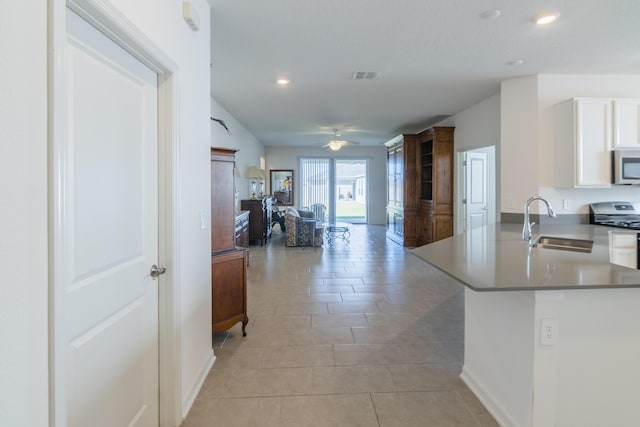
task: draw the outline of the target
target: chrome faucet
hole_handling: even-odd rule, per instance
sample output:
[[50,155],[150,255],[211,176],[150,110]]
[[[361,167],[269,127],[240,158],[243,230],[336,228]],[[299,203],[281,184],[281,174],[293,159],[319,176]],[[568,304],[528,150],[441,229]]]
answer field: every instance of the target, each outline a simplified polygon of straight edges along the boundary
[[522,234],[522,239],[526,241],[531,241],[531,228],[536,222],[530,222],[529,217],[529,206],[533,201],[538,200],[544,202],[547,208],[548,216],[555,219],[556,215],[553,209],[547,200],[539,196],[529,198],[524,205],[524,222]]

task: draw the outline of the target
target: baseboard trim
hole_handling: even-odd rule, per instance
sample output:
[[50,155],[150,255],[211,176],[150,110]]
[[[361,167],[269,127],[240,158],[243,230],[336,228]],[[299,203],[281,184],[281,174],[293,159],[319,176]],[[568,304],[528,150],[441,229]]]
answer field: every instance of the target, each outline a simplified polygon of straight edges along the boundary
[[500,427],[519,427],[518,425],[508,412],[504,409],[490,393],[488,393],[476,376],[472,374],[466,366],[463,366],[463,369],[460,378],[475,395],[494,418]]
[[209,373],[215,362],[216,358],[215,354],[211,351],[210,355],[202,370],[198,376],[197,380],[183,401],[182,408],[182,420],[186,419],[186,418],[196,399]]

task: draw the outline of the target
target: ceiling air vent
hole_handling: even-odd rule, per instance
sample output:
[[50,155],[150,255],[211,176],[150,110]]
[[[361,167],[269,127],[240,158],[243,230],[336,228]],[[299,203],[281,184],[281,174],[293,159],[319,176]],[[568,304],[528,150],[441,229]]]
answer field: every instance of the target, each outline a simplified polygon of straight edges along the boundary
[[353,73],[352,79],[355,80],[370,80],[377,79],[378,76],[376,72],[357,71]]

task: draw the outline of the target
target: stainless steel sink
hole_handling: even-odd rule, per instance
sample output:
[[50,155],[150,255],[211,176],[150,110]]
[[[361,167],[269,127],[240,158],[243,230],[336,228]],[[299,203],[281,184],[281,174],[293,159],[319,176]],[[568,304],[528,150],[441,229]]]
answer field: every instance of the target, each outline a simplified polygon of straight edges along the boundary
[[593,246],[593,240],[585,240],[561,237],[540,236],[532,246],[536,248],[542,248],[562,250],[586,253],[591,253]]

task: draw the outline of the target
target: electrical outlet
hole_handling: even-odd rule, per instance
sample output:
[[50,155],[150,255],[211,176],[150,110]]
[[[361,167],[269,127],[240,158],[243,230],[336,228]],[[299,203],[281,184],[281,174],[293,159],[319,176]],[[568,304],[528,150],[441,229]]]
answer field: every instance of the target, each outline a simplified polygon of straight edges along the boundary
[[563,199],[563,210],[567,210],[571,208],[571,204],[569,199]]
[[513,199],[507,197],[506,204],[507,209],[513,209],[514,207],[514,203]]
[[558,343],[559,327],[557,318],[548,318],[544,319],[541,319],[541,345],[554,345]]

